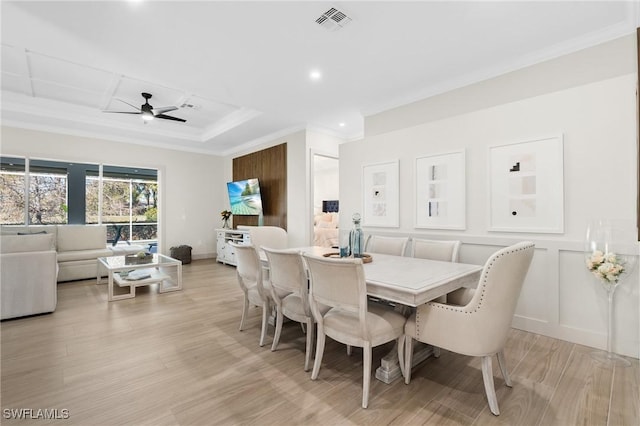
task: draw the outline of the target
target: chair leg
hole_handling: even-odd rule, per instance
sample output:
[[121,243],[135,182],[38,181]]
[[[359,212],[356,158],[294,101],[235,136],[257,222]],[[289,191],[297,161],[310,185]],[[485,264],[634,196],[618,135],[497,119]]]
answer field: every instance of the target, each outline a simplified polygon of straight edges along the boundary
[[316,352],[315,359],[313,369],[311,377],[312,380],[316,380],[318,376],[322,360],[325,343],[325,336],[323,328],[320,324],[318,325],[317,336]]
[[350,357],[352,353],[352,349],[351,345],[346,345],[346,349],[348,357],[349,355]]
[[368,407],[371,376],[372,352],[371,342],[366,342],[363,348],[363,392],[362,405],[363,409]]
[[491,356],[482,356],[482,371],[485,390],[490,409],[493,414],[497,416],[500,414],[494,385]]
[[504,379],[506,386],[511,387],[512,387],[512,383],[509,376],[504,357],[504,354],[502,350],[497,353],[497,355],[498,363]]
[[306,327],[307,331],[306,336],[306,343],[305,362],[304,371],[309,371],[310,367],[312,350],[313,350],[314,330],[314,323],[312,318],[307,321]]
[[405,367],[404,372],[405,384],[409,384],[411,379],[412,370],[413,354],[413,338],[410,336],[405,336],[404,343],[404,365]]
[[271,351],[275,351],[276,350],[279,343],[279,341],[283,324],[283,316],[281,307],[277,307],[276,319],[276,323],[273,342],[272,341]]
[[244,301],[242,314],[241,321],[239,329],[241,332],[244,328],[246,319],[248,315],[249,303],[249,301],[246,292],[244,295]]
[[302,330],[302,332],[306,334],[305,325],[304,323],[300,323]]
[[260,339],[259,346],[264,346],[267,330],[268,323],[269,307],[269,303],[265,302],[262,307],[262,326]]

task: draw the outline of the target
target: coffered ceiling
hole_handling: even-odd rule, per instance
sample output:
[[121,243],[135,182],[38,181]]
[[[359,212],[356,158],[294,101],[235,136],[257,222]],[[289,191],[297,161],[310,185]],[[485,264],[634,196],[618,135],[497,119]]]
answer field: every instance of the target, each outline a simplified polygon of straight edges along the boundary
[[[217,1],[1,1],[2,34],[2,125],[39,129],[221,155],[307,127],[349,140],[362,137],[364,116],[385,110],[635,32],[639,10],[637,2],[598,1],[512,2],[415,1],[411,2]],[[165,114],[185,119],[186,123],[157,119],[145,123],[139,115],[104,113],[108,111],[136,112],[144,102],[141,92],[151,93],[150,105],[178,108]],[[320,78],[310,78],[315,70]]]

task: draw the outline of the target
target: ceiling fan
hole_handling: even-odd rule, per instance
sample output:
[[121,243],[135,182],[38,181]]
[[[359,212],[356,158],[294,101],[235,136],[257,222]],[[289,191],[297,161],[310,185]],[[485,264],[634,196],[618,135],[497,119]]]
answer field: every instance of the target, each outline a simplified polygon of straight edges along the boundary
[[108,113],[133,114],[141,115],[145,122],[153,120],[155,118],[164,119],[182,122],[186,122],[186,120],[181,118],[171,116],[164,114],[167,112],[177,110],[179,107],[173,106],[155,108],[149,104],[149,100],[152,96],[151,94],[143,92],[141,94],[145,101],[139,108],[125,101],[118,99],[122,102],[140,111],[136,112],[122,111],[102,111]]

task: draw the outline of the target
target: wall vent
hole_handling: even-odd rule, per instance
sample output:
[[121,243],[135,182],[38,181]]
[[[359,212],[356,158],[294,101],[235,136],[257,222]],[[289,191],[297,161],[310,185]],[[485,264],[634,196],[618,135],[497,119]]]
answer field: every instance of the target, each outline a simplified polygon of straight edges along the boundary
[[326,29],[330,31],[335,31],[340,29],[344,27],[353,20],[343,12],[334,7],[332,7],[316,19],[316,24],[317,23]]
[[198,110],[201,108],[199,107],[201,106],[188,103],[182,103],[180,106],[180,108],[184,108]]

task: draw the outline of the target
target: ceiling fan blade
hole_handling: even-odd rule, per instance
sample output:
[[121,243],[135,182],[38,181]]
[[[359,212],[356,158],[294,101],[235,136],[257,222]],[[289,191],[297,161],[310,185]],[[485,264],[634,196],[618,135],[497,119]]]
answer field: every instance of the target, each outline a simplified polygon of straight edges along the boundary
[[137,110],[141,109],[138,107],[140,106],[136,106],[125,101],[121,99],[117,98],[115,99],[126,104],[132,107]]
[[132,114],[139,115],[143,113],[139,112],[132,112],[114,111],[101,111],[105,113],[110,113],[127,114]]
[[166,106],[168,107],[153,108],[152,111],[155,116],[168,112],[173,111],[178,109],[178,107],[174,106]]
[[182,122],[186,122],[186,120],[184,119],[179,118],[163,114],[154,115],[156,116],[154,117],[158,118],[176,121]]

